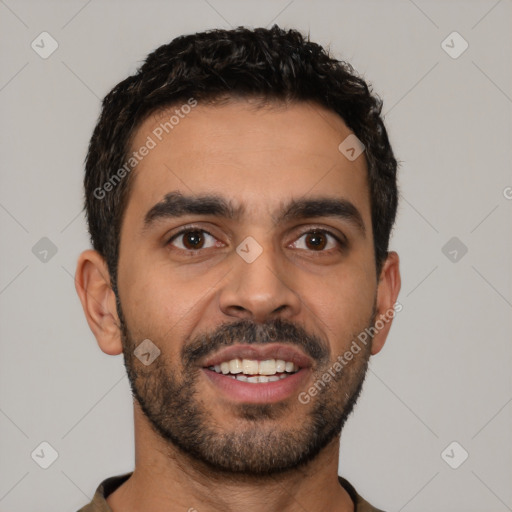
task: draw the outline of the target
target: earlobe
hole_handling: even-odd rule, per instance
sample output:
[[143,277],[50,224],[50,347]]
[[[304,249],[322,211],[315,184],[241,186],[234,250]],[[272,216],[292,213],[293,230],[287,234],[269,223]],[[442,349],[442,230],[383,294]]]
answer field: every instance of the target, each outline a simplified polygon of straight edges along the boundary
[[381,271],[377,292],[377,306],[375,322],[375,326],[376,332],[373,338],[371,353],[373,355],[377,354],[382,348],[385,342],[391,327],[392,321],[396,313],[395,306],[401,286],[401,282],[399,266],[399,255],[395,252],[389,252]]
[[81,302],[89,326],[95,336],[102,351],[110,355],[117,355],[122,353],[122,345],[119,318],[117,314],[115,294],[112,289],[108,269],[104,259],[97,251],[88,250],[81,253],[78,260],[75,277],[75,287]]

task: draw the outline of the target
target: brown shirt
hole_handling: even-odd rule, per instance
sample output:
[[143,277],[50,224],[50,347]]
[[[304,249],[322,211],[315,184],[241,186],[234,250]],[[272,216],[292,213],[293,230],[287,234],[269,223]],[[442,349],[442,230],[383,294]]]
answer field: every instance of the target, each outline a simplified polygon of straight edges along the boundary
[[[80,509],[78,512],[113,512],[106,501],[106,498],[125,482],[130,477],[132,473],[128,473],[126,474],[109,478],[105,480],[99,485],[93,498],[92,502]],[[383,511],[372,506],[360,496],[358,494],[354,488],[348,481],[341,477],[338,477],[341,485],[347,492],[355,504],[354,508],[355,512],[383,512]]]

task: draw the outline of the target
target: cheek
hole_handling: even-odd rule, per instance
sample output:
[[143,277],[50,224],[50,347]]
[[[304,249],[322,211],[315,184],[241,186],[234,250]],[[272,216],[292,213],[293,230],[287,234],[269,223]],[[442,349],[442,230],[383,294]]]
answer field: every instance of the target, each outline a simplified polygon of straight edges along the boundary
[[153,264],[144,269],[135,264],[120,280],[119,292],[125,318],[131,333],[137,341],[147,338],[160,342],[162,348],[173,351],[172,347],[179,349],[183,339],[188,335],[191,323],[196,322],[204,307],[204,303],[212,297],[208,290],[213,293],[219,278],[204,272],[201,278],[192,278],[176,269],[171,269],[168,264]]
[[368,277],[368,273],[361,268],[359,272],[355,268],[345,269],[331,275],[321,283],[320,282],[304,284],[301,299],[307,306],[312,315],[317,328],[321,330],[330,341],[333,353],[340,353],[350,344],[354,336],[366,328],[371,317],[375,298],[376,286],[375,281]]
[[185,314],[187,306],[187,301],[186,294],[181,289],[177,289],[172,283],[165,283],[165,281],[157,278],[150,273],[146,272],[138,277],[126,291],[126,309],[133,324],[135,324],[139,327],[150,327],[154,329],[157,327],[167,325],[168,330]]

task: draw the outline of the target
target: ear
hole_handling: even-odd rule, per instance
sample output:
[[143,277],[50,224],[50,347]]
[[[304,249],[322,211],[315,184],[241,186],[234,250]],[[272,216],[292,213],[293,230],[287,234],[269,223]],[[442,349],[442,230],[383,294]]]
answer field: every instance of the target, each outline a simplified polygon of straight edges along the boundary
[[97,251],[88,250],[81,253],[78,260],[75,278],[75,286],[83,308],[89,326],[95,336],[99,346],[104,353],[111,355],[117,355],[122,353],[122,344],[119,318],[117,314],[116,303],[116,298],[111,286],[108,268],[103,258]]
[[381,271],[377,291],[377,297],[375,325],[376,332],[373,338],[371,352],[372,356],[376,354],[382,349],[388,335],[394,317],[400,306],[394,307],[396,303],[401,286],[401,281],[399,267],[399,258],[397,252],[389,252]]

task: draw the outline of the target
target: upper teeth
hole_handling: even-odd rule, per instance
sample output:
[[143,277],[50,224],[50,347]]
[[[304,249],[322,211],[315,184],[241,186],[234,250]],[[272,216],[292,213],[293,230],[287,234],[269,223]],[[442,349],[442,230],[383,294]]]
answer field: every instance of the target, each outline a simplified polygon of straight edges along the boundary
[[290,373],[298,371],[299,367],[292,362],[272,359],[262,361],[246,359],[234,359],[229,361],[225,361],[217,365],[209,367],[210,369],[214,370],[218,373],[227,374],[229,373],[236,374],[242,373],[246,375],[274,375],[277,373],[286,372]]

